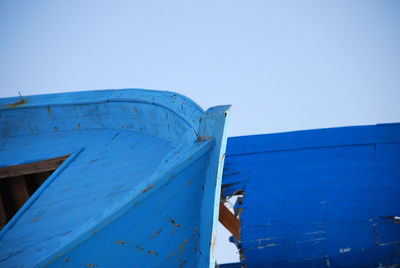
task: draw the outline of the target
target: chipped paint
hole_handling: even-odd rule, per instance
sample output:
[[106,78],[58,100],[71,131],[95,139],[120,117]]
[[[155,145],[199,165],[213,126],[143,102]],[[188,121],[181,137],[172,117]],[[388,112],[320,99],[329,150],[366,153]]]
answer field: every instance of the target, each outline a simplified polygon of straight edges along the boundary
[[[295,267],[355,267],[377,267],[380,262],[385,266],[400,262],[397,252],[399,241],[398,205],[400,201],[400,186],[398,178],[400,171],[400,162],[396,160],[400,155],[400,124],[340,128],[229,138],[228,143],[223,181],[223,197],[229,197],[242,190],[246,190],[246,197],[237,201],[234,212],[242,211],[241,241],[230,239],[238,248],[241,255],[241,263],[253,267],[279,267],[288,262]],[[267,247],[270,243],[277,244],[273,247]]]
[[331,267],[331,263],[329,259],[327,257],[326,261],[326,265],[327,267]]
[[351,248],[347,247],[345,248],[340,248],[339,251],[341,253],[346,253],[351,251]]

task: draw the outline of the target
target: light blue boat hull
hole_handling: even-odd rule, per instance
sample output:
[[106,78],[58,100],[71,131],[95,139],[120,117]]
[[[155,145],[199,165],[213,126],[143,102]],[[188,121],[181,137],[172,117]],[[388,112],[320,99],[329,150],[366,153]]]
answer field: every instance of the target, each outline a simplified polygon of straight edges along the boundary
[[241,253],[242,263],[245,267],[395,267],[400,266],[400,216],[400,188],[400,124],[386,124],[382,125],[338,128],[229,138],[223,178],[223,195],[227,196],[243,194],[242,200],[236,204],[235,209],[241,220],[241,236],[240,241],[234,239]]
[[1,137],[0,168],[14,166],[69,155],[63,163],[28,200],[0,233],[0,267],[214,267],[215,259],[213,251],[219,203],[222,170],[226,141],[226,129],[229,116],[229,106],[217,106],[204,111],[189,99],[174,93],[131,89],[82,92],[24,97],[24,101],[14,98],[0,99],[0,133]]

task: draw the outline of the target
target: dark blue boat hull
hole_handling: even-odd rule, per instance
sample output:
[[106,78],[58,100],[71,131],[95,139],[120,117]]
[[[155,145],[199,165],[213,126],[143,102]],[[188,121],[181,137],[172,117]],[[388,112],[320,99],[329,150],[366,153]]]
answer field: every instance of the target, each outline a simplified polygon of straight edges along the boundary
[[242,264],[252,267],[388,267],[400,265],[400,222],[396,216],[400,216],[400,124],[387,124],[373,126],[351,127],[229,138],[223,181],[223,195],[230,196],[239,193],[245,195],[234,208],[241,218],[241,239],[235,242],[240,249]]

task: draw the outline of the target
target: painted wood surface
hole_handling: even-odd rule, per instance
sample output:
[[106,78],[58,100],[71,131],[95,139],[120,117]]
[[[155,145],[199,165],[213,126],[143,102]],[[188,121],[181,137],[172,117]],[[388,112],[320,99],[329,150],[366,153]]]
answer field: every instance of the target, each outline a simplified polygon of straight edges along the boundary
[[191,100],[176,93],[132,89],[122,90],[93,91],[24,97],[24,103],[18,98],[0,99],[0,167],[26,164],[71,154],[34,194],[0,233],[0,267],[7,267],[126,267],[193,267],[203,263],[210,267],[214,265],[212,241],[215,215],[218,215],[219,194],[214,190],[220,188],[223,160],[221,156],[225,151],[227,117],[221,115],[229,112],[229,106],[220,106],[205,112]]
[[327,129],[229,138],[223,178],[223,195],[244,194],[234,208],[241,220],[241,240],[233,239],[241,251],[242,263],[248,267],[393,267],[400,265],[400,221],[395,217],[400,215],[400,124],[384,124],[380,125]]

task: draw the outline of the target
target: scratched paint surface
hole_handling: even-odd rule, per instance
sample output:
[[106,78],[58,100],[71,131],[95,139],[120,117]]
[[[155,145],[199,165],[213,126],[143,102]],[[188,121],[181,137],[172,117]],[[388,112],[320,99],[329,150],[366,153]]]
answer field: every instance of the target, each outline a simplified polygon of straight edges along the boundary
[[[210,241],[212,236],[212,223],[200,217],[206,199],[214,200],[215,196],[203,191],[207,184],[215,184],[215,175],[219,162],[211,166],[210,160],[220,153],[224,130],[224,119],[208,121],[220,131],[206,139],[198,138],[200,118],[213,117],[214,111],[205,112],[192,101],[175,93],[140,90],[108,90],[25,97],[24,103],[19,103],[17,98],[0,99],[0,167],[33,162],[79,152],[67,167],[60,172],[47,188],[42,189],[40,196],[21,215],[12,226],[7,226],[0,234],[0,267],[39,267],[43,266],[94,267],[119,267],[123,266],[160,267],[196,266],[202,258],[212,262],[207,251],[212,246],[201,242],[200,233]],[[218,112],[224,112],[227,107],[217,107]]]
[[237,213],[241,214],[241,242],[236,241],[242,252],[242,262],[249,267],[389,267],[400,264],[400,224],[393,216],[400,216],[400,124],[385,124],[383,125],[340,128],[229,138],[223,179],[224,195],[230,195],[239,190],[244,190],[243,202],[235,207]]

